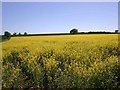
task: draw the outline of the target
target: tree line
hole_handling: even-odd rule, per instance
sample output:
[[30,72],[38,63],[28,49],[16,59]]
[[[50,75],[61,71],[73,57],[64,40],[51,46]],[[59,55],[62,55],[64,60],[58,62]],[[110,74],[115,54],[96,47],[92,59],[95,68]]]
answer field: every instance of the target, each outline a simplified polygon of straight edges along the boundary
[[5,39],[9,40],[11,37],[11,36],[15,37],[13,36],[37,36],[42,35],[40,36],[47,35],[64,35],[77,34],[110,34],[119,33],[119,30],[115,30],[115,32],[107,32],[103,31],[105,32],[99,32],[101,31],[97,32],[92,31],[88,32],[78,32],[78,29],[74,28],[75,29],[70,30],[70,33],[65,33],[51,34],[27,34],[27,32],[24,32],[24,34],[18,33],[18,35],[15,31],[12,35],[10,32],[6,31],[5,31],[3,36],[2,37],[3,41]]
[[15,31],[12,35],[10,32],[6,31],[5,30],[3,37],[2,35],[2,40],[10,40],[11,38],[11,36],[22,36],[20,35],[25,36],[27,36],[27,32],[24,32],[24,34],[18,33],[18,35]]
[[12,36],[15,36],[19,35],[17,36],[23,35],[27,35],[27,32],[24,32],[24,34],[18,33],[18,35],[15,31]]
[[[30,35],[31,36],[33,34],[27,34],[27,32],[24,32],[24,34],[18,33],[18,35],[15,31],[12,35],[10,32],[6,31],[5,30],[3,37],[2,35],[2,39],[8,39],[8,41],[11,37],[11,36],[15,37],[13,36],[29,36]],[[71,31],[70,29],[70,34],[77,34],[78,32],[78,30],[76,29],[72,29]],[[56,34],[52,34],[50,35],[54,35]],[[45,35],[47,35],[46,33]],[[65,34],[66,34],[66,33],[65,32]],[[43,35],[44,35],[44,34],[43,33]],[[58,33],[58,35],[59,35],[59,34]]]

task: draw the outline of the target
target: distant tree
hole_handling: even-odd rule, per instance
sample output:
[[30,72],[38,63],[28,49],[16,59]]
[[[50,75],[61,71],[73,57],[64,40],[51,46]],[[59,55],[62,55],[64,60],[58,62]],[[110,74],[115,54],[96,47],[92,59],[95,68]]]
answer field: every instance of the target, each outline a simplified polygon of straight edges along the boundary
[[20,36],[21,34],[22,33],[17,34]]
[[70,29],[70,34],[77,34],[78,33],[78,29],[72,29],[71,31]]
[[119,31],[120,30],[115,30],[115,33],[118,33]]
[[5,30],[4,35],[6,38],[7,39],[9,40],[11,37],[11,33],[7,31],[6,32]]
[[18,34],[15,32],[14,31],[13,36],[16,36]]
[[24,32],[24,35],[27,35],[27,32]]

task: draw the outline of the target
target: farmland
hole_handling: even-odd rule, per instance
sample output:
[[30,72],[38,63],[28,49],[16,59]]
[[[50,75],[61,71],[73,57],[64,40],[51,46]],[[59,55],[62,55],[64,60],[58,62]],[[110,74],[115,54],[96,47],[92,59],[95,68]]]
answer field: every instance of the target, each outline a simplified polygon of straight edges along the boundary
[[118,34],[96,34],[92,35],[92,34],[87,35],[83,34],[85,35],[76,35],[46,36],[29,36],[13,37],[9,40],[4,42],[2,42],[2,87],[7,88],[32,88],[30,87],[37,88],[120,88],[120,62],[118,62],[118,57],[120,54],[120,50],[118,47]]

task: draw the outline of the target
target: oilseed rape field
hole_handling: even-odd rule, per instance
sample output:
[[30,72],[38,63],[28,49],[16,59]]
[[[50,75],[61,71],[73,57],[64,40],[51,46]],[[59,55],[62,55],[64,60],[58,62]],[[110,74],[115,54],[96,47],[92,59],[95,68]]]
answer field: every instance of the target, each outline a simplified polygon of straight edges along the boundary
[[118,58],[120,55],[120,49],[118,46],[118,34],[90,34],[88,35],[85,34],[81,35],[62,35],[56,36],[58,35],[50,36],[29,36],[13,37],[9,40],[4,42],[2,42],[2,87],[5,88],[42,88],[46,89],[57,88],[120,88],[120,63]]

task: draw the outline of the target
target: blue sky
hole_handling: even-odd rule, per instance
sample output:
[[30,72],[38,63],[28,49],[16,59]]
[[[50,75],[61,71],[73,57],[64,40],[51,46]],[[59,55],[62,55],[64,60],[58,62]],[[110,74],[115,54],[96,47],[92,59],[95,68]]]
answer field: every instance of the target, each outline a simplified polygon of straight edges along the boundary
[[78,32],[89,31],[113,31],[116,29],[118,29],[118,3],[116,2],[75,2],[31,2],[3,2],[2,5],[2,32],[7,31],[11,32],[11,33],[15,32],[20,33],[28,32],[26,33],[50,33],[69,32],[72,28],[76,28],[80,31]]

